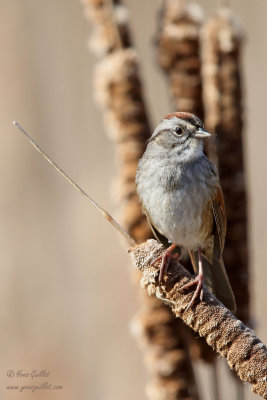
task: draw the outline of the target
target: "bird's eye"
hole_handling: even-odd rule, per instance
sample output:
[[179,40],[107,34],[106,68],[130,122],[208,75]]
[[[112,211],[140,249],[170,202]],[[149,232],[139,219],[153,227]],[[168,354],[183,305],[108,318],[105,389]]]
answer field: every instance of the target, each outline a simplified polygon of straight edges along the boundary
[[182,136],[183,131],[181,127],[176,127],[175,130],[176,134],[180,136],[181,134]]

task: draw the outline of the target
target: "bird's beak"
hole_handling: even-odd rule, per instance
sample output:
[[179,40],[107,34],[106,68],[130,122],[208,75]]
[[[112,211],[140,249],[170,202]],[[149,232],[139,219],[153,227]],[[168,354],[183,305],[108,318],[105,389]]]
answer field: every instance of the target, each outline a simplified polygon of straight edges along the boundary
[[198,138],[199,139],[203,139],[211,136],[211,134],[205,130],[201,128],[200,128],[194,133],[194,137]]

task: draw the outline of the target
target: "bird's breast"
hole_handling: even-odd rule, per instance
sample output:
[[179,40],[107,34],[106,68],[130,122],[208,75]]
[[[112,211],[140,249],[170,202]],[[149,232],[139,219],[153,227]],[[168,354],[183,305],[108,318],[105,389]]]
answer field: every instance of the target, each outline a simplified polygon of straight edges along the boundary
[[211,203],[210,201],[217,179],[211,169],[209,160],[204,159],[197,162],[181,166],[179,164],[171,165],[163,160],[158,160],[151,169],[151,161],[147,166],[145,162],[141,163],[138,170],[137,188],[142,204],[152,223],[160,233],[164,235],[170,242],[178,244],[190,250],[195,250],[198,246],[203,247],[207,239],[211,232],[213,220]]

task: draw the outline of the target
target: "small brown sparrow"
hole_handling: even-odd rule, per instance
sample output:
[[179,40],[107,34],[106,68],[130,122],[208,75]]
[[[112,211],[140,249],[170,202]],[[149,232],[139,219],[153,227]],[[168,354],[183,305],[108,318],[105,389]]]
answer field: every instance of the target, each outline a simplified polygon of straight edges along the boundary
[[145,213],[155,235],[168,249],[163,253],[159,279],[161,282],[174,250],[177,246],[188,251],[194,270],[198,274],[194,280],[181,288],[185,289],[193,285],[197,285],[194,295],[188,307],[190,307],[198,296],[203,297],[203,279],[205,284],[225,306],[234,311],[236,307],[234,296],[227,276],[222,257],[226,232],[226,220],[223,196],[218,175],[216,168],[203,153],[203,139],[212,135],[204,130],[203,122],[197,117],[191,114],[182,112],[176,112],[166,116],[156,128],[148,143],[145,153],[139,162],[136,177],[137,191]]

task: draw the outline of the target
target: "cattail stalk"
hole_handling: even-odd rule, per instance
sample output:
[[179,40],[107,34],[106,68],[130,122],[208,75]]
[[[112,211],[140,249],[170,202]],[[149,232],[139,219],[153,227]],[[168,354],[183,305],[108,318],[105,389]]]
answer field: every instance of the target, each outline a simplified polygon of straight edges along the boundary
[[[242,92],[240,66],[240,56],[243,37],[243,32],[239,22],[231,10],[225,8],[220,10],[205,26],[203,32],[203,89],[205,109],[205,124],[207,129],[217,134],[217,159],[225,201],[227,220],[227,231],[225,247],[223,257],[237,302],[237,316],[245,323],[249,321],[249,259],[247,237],[247,200],[243,153],[243,123]],[[214,158],[214,148],[208,149],[210,158]]]
[[[126,17],[127,13],[125,6],[117,1],[103,0],[83,0],[87,13],[93,24],[95,32],[90,42],[90,47],[103,57],[96,67],[94,85],[96,99],[103,112],[106,129],[110,137],[115,144],[119,174],[114,191],[120,208],[120,222],[135,240],[140,242],[150,238],[152,234],[137,197],[135,185],[135,177],[137,164],[145,149],[146,143],[151,133],[146,109],[142,94],[142,87],[139,75],[139,62],[136,52],[130,45],[131,41]],[[174,319],[170,309],[159,300],[144,296],[141,309],[131,325],[138,339],[144,345],[145,361],[150,373],[150,381],[147,387],[147,395],[150,400],[157,400],[161,398],[167,400],[184,399],[198,400],[198,395],[193,370],[184,340],[180,338],[182,329],[179,322]],[[124,17],[122,29],[122,16]]]
[[[203,120],[204,115],[202,93],[201,58],[201,29],[204,18],[202,10],[197,4],[188,3],[182,0],[165,0],[164,5],[162,9],[157,36],[157,49],[158,61],[167,78],[171,103],[174,110],[182,111],[192,113],[196,115]],[[214,363],[215,353],[211,351],[210,347],[200,338],[196,339],[191,330],[186,334],[193,339],[187,342],[190,343],[190,352],[194,359],[200,359],[209,363]],[[192,270],[191,263],[188,257],[184,262],[189,270]]]
[[188,4],[184,1],[166,0],[163,7],[159,24],[159,31],[157,35],[157,48],[158,60],[161,67],[165,72],[169,83],[169,89],[174,110],[184,111],[195,114],[201,119],[203,119],[202,86],[201,77],[200,40],[200,30],[203,19],[202,11],[200,7],[195,4]]
[[179,291],[180,288],[194,278],[190,273],[175,260],[172,260],[169,269],[163,285],[159,286],[158,282],[159,266],[161,264],[151,266],[151,261],[163,253],[164,247],[153,239],[146,242],[129,250],[133,263],[142,273],[141,286],[147,288],[148,293],[165,300],[172,310],[175,316],[181,318],[186,324],[199,333],[215,351],[225,358],[229,366],[239,377],[243,381],[252,384],[252,390],[263,398],[267,400],[267,350],[265,346],[255,334],[252,330],[247,327],[219,302],[208,290],[204,288],[203,302],[199,300],[186,311],[188,305],[194,292],[194,288],[190,288],[185,291]]

